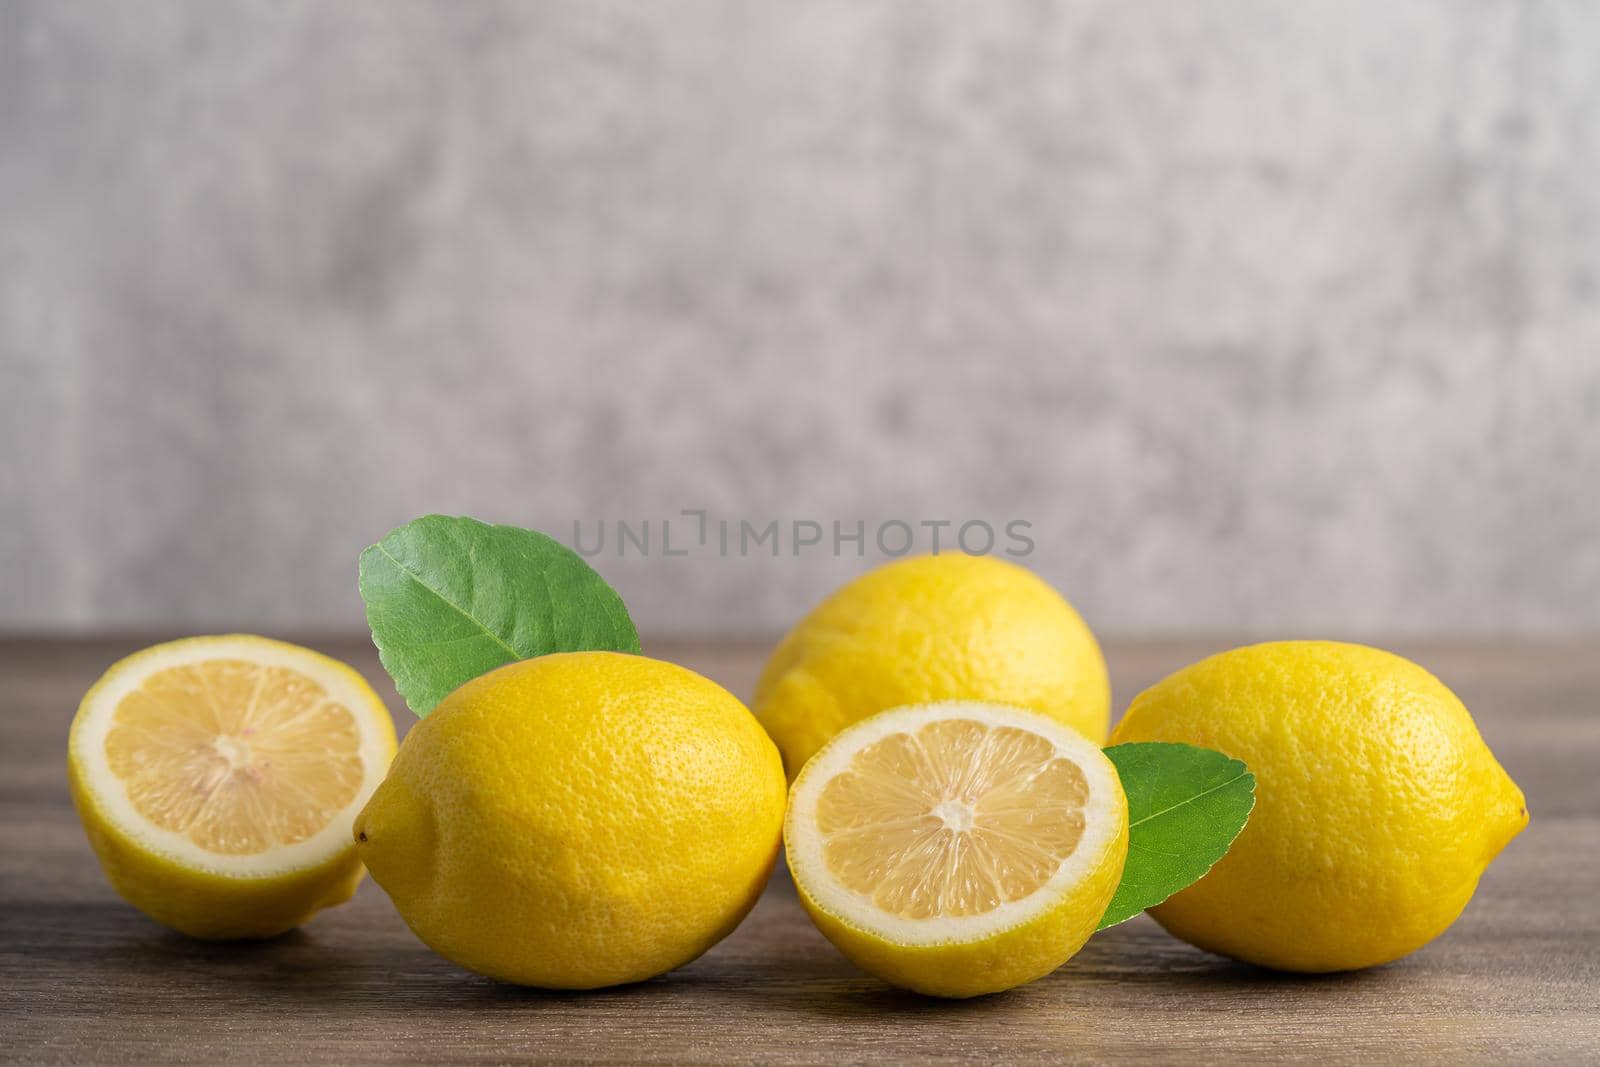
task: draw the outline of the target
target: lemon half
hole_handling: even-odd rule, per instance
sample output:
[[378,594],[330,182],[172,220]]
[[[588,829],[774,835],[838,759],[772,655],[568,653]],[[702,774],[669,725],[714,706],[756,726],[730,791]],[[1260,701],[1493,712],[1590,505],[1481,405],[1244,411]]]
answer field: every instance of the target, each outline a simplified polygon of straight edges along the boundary
[[187,638],[149,648],[115,663],[83,697],[69,738],[69,778],[80,819],[109,880],[123,897],[155,920],[190,935],[207,938],[267,937],[291,929],[322,908],[349,899],[363,872],[350,838],[352,821],[379,781],[397,748],[392,722],[381,700],[353,668],[308,649],[254,635]]
[[965,997],[1001,991],[1046,975],[1070,958],[1094,931],[1120,880],[1128,843],[1127,806],[1115,768],[1096,745],[1052,718],[1004,705],[954,701],[889,710],[841,732],[806,765],[793,784],[786,822],[787,857],[803,904],[821,931],[855,964],[893,984],[936,996]]

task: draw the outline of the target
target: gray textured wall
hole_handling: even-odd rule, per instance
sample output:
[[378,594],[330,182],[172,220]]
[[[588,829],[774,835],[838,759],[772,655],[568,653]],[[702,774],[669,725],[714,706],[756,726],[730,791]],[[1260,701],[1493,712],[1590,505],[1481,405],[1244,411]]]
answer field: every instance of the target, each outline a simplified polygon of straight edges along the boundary
[[[0,627],[359,625],[353,563],[361,547],[408,516],[436,509],[540,526],[570,541],[572,520],[661,518],[695,506],[732,519],[1027,519],[1038,547],[1030,560],[1109,632],[1241,627],[1259,632],[1594,631],[1600,608],[1600,4],[1588,2],[888,3],[88,3],[10,0],[0,23]],[[766,634],[864,563],[821,555],[724,559],[704,550],[683,558],[598,559],[647,630]]]

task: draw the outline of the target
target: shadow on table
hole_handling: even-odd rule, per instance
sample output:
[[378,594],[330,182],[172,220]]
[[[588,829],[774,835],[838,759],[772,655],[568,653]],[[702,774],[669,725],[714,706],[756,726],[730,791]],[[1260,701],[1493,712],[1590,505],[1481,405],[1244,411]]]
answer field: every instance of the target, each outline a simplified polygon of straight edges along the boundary
[[1015,991],[963,1001],[946,1001],[901,991],[859,971],[818,936],[789,942],[781,954],[767,955],[776,945],[731,940],[683,969],[637,984],[585,992],[536,990],[497,982],[458,969],[402,930],[378,932],[317,924],[262,941],[205,943],[161,928],[116,900],[102,902],[30,903],[27,922],[0,918],[0,945],[31,962],[23,982],[74,988],[68,1013],[93,1013],[133,996],[154,1002],[181,999],[188,1009],[227,1011],[247,1003],[257,1013],[294,1015],[411,1013],[448,1006],[492,1014],[530,1010],[639,1010],[664,1001],[741,1004],[770,1018],[845,1022],[937,1015],[949,1021],[1045,1006],[1093,1012],[1134,997],[1226,992],[1239,999],[1384,982],[1382,970],[1326,977],[1279,974],[1203,953],[1168,937],[1147,920],[1101,933],[1059,972]]

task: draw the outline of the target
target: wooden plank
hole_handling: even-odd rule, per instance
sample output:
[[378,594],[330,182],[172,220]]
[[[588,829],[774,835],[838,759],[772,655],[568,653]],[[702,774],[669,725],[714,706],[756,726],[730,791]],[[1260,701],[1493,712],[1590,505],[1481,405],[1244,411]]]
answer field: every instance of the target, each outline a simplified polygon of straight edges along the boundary
[[[1065,968],[1033,986],[976,1002],[942,1003],[897,992],[854,970],[810,926],[782,875],[739,931],[691,967],[639,986],[582,994],[555,994],[504,987],[457,970],[415,941],[376,886],[366,883],[354,901],[269,944],[208,946],[161,930],[121,903],[104,882],[81,834],[63,780],[66,730],[80,693],[108,663],[143,640],[0,640],[0,1058],[10,1062],[438,1061],[766,1061],[790,1063],[1007,1061],[1216,1062],[1246,1059],[1346,1061],[1594,1061],[1600,1058],[1600,803],[1600,658],[1591,642],[1514,647],[1426,644],[1398,648],[1444,677],[1473,709],[1487,739],[1529,796],[1533,824],[1493,866],[1462,920],[1436,943],[1393,966],[1318,979],[1275,975],[1206,955],[1170,938],[1145,917],[1099,935]],[[1167,672],[1230,641],[1114,643],[1109,649],[1118,703]],[[655,644],[649,651],[688,663],[747,696],[762,658],[758,648]],[[312,641],[357,665],[392,697],[370,648],[360,641]]]

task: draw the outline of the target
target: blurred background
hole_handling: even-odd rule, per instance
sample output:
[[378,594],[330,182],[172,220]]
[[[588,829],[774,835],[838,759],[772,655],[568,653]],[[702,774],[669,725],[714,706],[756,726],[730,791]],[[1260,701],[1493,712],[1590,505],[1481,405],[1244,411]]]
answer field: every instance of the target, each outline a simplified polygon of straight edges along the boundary
[[[1583,635],[1600,626],[1600,4],[1569,2],[1036,2],[244,3],[10,1],[0,8],[0,631],[361,630],[357,554],[394,525],[434,510],[514,523],[606,548],[592,557],[650,636],[773,637],[837,583],[888,556],[873,532],[904,522],[923,548],[967,522],[1028,523],[1026,558],[1108,635]],[[654,528],[648,550],[617,551],[616,522]],[[817,522],[824,542],[794,551],[794,521]],[[740,522],[781,537],[739,552]],[[715,544],[721,520],[736,532],[728,555]],[[866,541],[832,545],[832,523]]]

